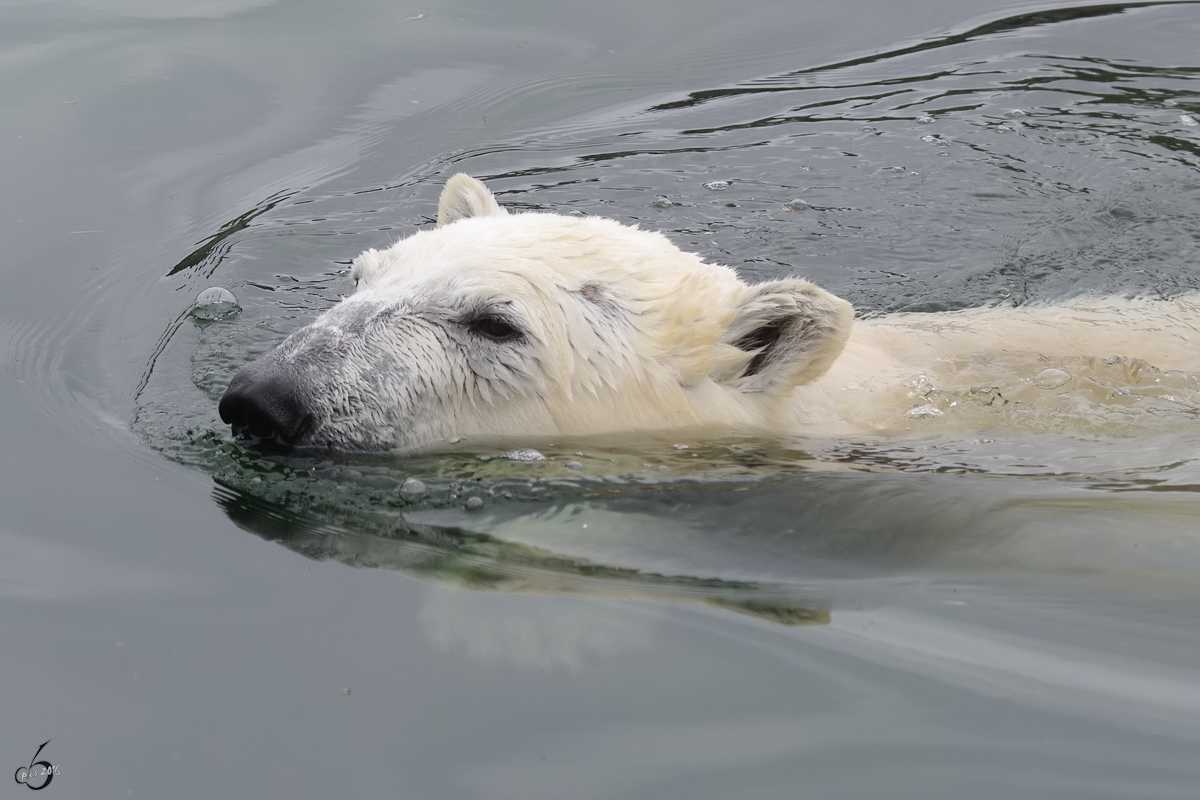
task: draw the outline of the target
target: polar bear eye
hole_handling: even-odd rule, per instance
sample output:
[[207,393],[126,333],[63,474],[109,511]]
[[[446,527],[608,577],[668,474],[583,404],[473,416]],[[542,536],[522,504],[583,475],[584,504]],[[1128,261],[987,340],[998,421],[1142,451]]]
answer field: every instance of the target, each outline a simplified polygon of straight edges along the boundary
[[503,317],[495,315],[484,315],[472,319],[466,324],[471,332],[493,341],[502,342],[512,341],[521,338],[521,331]]

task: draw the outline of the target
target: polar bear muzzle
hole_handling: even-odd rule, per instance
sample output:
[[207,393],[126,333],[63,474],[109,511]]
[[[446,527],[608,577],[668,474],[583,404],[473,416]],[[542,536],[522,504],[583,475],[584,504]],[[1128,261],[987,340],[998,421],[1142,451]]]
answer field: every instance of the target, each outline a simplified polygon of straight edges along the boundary
[[[429,382],[417,374],[421,360],[411,352],[444,352],[447,348],[430,335],[432,327],[400,313],[395,307],[358,296],[344,300],[309,325],[292,333],[276,348],[240,369],[233,377],[217,409],[238,439],[270,441],[286,445],[323,446],[365,451],[378,451],[408,445],[424,408],[434,405],[423,400]],[[425,373],[436,372],[431,364]],[[488,330],[497,335],[503,330]]]

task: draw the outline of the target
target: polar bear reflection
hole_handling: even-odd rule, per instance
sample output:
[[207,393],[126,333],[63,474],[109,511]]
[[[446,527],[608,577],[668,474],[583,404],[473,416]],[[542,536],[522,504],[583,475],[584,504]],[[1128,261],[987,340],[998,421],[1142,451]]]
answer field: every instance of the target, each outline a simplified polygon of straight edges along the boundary
[[646,648],[652,643],[655,621],[652,616],[619,602],[567,597],[537,597],[468,592],[435,586],[431,588],[420,614],[422,626],[433,643],[443,650],[461,653],[476,661],[487,664],[509,664],[524,668],[577,670],[605,662],[616,656]]

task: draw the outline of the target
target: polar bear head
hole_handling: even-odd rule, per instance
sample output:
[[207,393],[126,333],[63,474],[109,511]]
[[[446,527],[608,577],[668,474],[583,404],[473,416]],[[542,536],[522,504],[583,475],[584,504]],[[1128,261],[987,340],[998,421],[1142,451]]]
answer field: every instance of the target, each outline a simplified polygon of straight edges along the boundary
[[235,375],[219,404],[220,416],[238,436],[349,450],[417,449],[460,437],[542,437],[692,427],[721,434],[776,429],[788,412],[793,388],[823,374],[838,355],[849,333],[851,305],[803,280],[780,280],[747,286],[727,267],[710,264],[673,246],[665,237],[606,219],[541,213],[507,214],[482,183],[458,174],[443,189],[436,229],[416,233],[385,250],[366,250],[352,264],[355,292]]

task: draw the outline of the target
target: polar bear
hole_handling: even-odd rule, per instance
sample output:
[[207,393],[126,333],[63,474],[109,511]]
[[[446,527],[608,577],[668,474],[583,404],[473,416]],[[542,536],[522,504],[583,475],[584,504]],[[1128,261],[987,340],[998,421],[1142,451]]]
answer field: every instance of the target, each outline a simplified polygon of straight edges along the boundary
[[363,451],[431,449],[462,438],[568,437],[631,431],[691,431],[710,436],[804,434],[846,436],[902,430],[933,416],[973,428],[1005,423],[1003,392],[1048,392],[1086,375],[1095,402],[1104,403],[1104,374],[1138,388],[1153,374],[1150,393],[1200,411],[1200,305],[1194,296],[1171,302],[1110,299],[1039,308],[984,308],[937,314],[901,314],[856,321],[851,304],[803,279],[786,279],[747,285],[731,269],[679,250],[662,235],[606,219],[542,213],[507,214],[484,184],[461,173],[448,180],[440,200],[436,229],[418,232],[383,250],[368,249],[354,260],[351,272],[356,291],[235,375],[219,404],[219,414],[239,438],[271,438],[284,443]]

